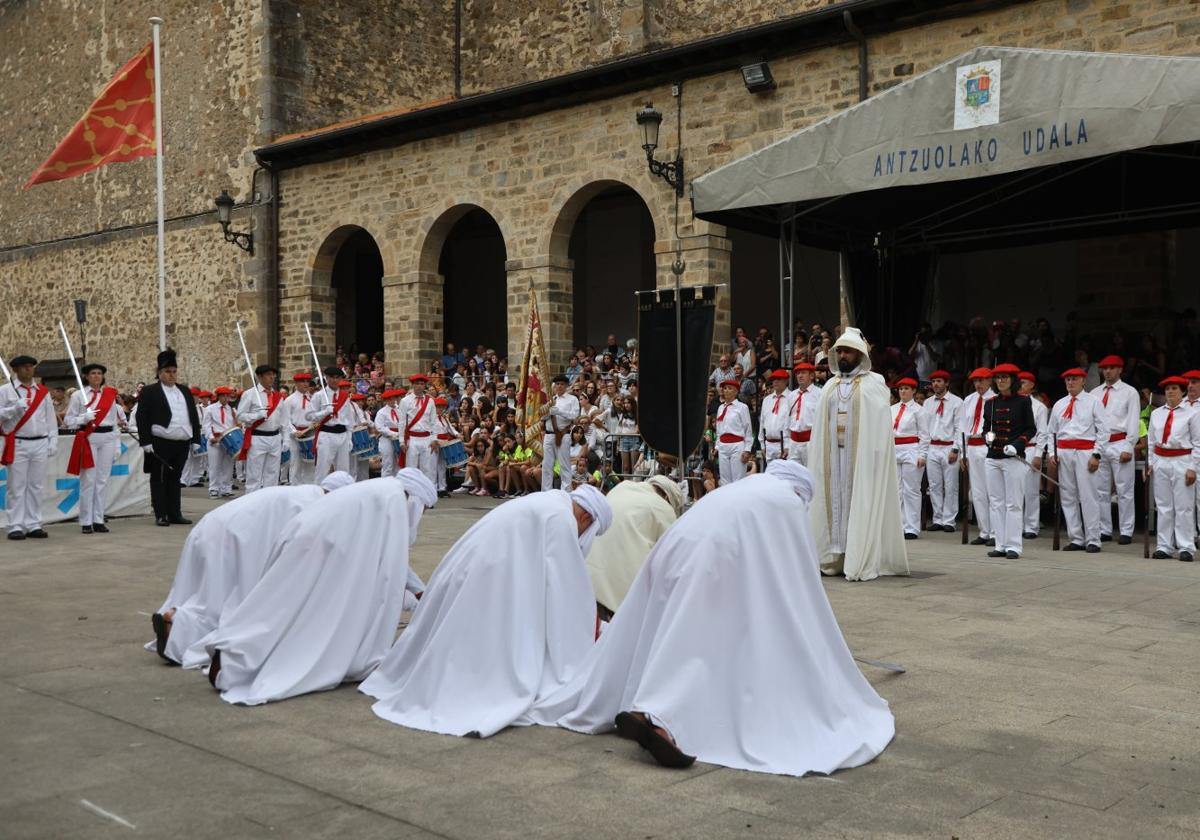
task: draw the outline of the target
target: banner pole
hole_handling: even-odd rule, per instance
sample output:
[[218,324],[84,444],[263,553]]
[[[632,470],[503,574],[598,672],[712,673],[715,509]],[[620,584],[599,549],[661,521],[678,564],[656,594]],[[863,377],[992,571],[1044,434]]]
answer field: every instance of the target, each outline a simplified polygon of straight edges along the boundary
[[163,162],[160,40],[160,30],[163,20],[158,17],[152,17],[148,20],[152,26],[154,86],[156,185],[157,233],[158,311],[159,329],[159,351],[166,350],[165,285],[165,261],[164,186]]

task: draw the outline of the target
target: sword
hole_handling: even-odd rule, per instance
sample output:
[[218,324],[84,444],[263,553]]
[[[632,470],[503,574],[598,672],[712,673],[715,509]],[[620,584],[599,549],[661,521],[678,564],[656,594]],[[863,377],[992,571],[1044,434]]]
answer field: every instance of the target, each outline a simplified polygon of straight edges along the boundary
[[1045,479],[1056,487],[1060,487],[1059,483],[1044,472],[1036,468],[1022,457],[1018,456],[1013,456],[1015,457],[1030,470]]
[[4,362],[2,358],[0,358],[0,372],[2,372],[11,384],[13,378],[11,373],[7,366]]
[[861,663],[893,672],[902,674],[906,672],[906,668],[897,664],[884,662],[865,658],[857,656],[853,656],[854,660]]
[[82,392],[84,388],[81,376],[66,332],[61,319],[58,325],[76,379],[79,391]]
[[326,386],[319,358],[316,352],[308,322],[304,322],[304,326],[308,342],[313,358],[318,378],[323,390]]
[[260,408],[264,411],[267,409],[263,402],[263,398],[261,393],[258,389],[258,383],[256,382],[254,368],[252,361],[245,342],[240,322],[236,322],[236,327],[247,367],[247,372],[250,378],[252,388],[256,395]]

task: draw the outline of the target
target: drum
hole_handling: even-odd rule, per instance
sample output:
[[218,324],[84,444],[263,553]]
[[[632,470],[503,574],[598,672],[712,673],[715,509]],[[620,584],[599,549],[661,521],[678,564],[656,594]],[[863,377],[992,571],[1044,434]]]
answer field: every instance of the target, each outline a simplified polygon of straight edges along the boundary
[[219,444],[231,457],[235,457],[239,454],[243,444],[244,434],[241,428],[235,427],[228,430],[221,435],[219,439]]
[[291,456],[290,449],[286,448],[282,448],[281,457],[280,459],[281,465],[289,463]]
[[208,438],[202,435],[200,440],[195,449],[194,454],[199,455],[208,453]]
[[359,456],[374,449],[375,454],[378,454],[378,441],[369,434],[368,427],[362,426],[352,430],[351,445],[351,455]]
[[455,441],[444,442],[440,448],[442,454],[448,467],[454,468],[467,463],[468,457],[465,445],[461,440]]
[[370,437],[370,448],[356,453],[356,457],[360,460],[368,461],[374,458],[380,458],[379,442],[377,437]]
[[310,437],[296,440],[298,447],[300,459],[307,462],[311,462],[315,461],[315,455],[313,443],[313,439]]

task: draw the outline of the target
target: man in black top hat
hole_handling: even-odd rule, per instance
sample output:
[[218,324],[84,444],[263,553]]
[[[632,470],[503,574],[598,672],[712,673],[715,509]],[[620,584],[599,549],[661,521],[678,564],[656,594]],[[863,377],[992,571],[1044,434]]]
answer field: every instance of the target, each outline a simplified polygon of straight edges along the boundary
[[191,524],[191,520],[182,517],[180,476],[189,455],[191,445],[199,442],[201,428],[195,404],[188,387],[177,382],[177,363],[175,351],[169,348],[157,354],[157,382],[147,385],[140,393],[136,415],[138,436],[146,455],[144,470],[150,477],[151,499],[157,525]]
[[34,371],[38,361],[29,355],[20,355],[11,360],[12,379],[0,389],[0,463],[7,470],[6,505],[8,538],[14,540],[48,537],[40,521],[48,459],[55,454],[57,443],[57,418],[47,387],[34,383]]

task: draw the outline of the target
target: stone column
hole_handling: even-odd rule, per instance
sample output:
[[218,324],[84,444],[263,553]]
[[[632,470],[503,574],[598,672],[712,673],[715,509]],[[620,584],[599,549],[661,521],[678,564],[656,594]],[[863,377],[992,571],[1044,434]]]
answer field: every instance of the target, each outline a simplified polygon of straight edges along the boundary
[[432,359],[440,355],[443,330],[443,294],[444,278],[435,272],[414,270],[402,274],[383,277],[385,370],[389,377],[405,377],[419,371],[426,371]]
[[517,376],[525,346],[530,286],[536,292],[543,337],[552,370],[558,372],[565,368],[567,359],[572,350],[573,318],[573,261],[549,256],[506,261],[508,300],[508,354],[510,375]]
[[729,285],[731,274],[731,242],[728,238],[711,234],[700,234],[676,240],[658,240],[654,247],[656,263],[656,284],[659,289],[673,287],[676,279],[671,267],[678,257],[685,263],[684,271],[680,278],[681,285],[708,285],[727,284],[718,290],[712,353],[715,360],[723,348],[727,348],[731,333],[731,289]]
[[315,347],[323,365],[332,364],[335,359],[336,345],[336,291],[329,287],[298,283],[286,283],[281,290],[279,320],[281,379],[289,382],[291,373],[301,369],[316,370],[303,325],[309,322]]

